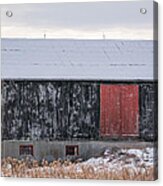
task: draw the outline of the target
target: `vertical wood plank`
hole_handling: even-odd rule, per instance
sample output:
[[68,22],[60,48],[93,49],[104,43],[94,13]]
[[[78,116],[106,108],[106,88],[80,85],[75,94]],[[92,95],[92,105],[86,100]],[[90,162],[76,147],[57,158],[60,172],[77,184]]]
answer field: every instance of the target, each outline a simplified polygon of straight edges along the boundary
[[139,104],[138,102],[139,98],[139,89],[138,85],[106,85],[102,84],[100,88],[101,93],[100,96],[101,99],[100,104],[100,110],[101,108],[100,115],[100,128],[101,136],[127,136],[127,135],[131,136],[135,136],[139,134],[138,128]]
[[122,86],[121,95],[121,108],[122,112],[121,116],[122,120],[122,135],[124,136],[128,135],[137,136],[139,135],[139,115],[139,102],[138,104],[139,98],[139,89],[138,85],[124,85],[126,86]]

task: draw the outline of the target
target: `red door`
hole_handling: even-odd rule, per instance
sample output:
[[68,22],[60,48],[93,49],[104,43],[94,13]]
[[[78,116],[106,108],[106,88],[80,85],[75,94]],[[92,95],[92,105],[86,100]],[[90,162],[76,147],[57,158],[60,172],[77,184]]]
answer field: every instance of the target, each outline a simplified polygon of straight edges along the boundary
[[139,94],[138,85],[108,85],[102,84],[100,88],[100,130],[101,136],[137,136],[138,134],[138,112],[139,114],[138,100]]

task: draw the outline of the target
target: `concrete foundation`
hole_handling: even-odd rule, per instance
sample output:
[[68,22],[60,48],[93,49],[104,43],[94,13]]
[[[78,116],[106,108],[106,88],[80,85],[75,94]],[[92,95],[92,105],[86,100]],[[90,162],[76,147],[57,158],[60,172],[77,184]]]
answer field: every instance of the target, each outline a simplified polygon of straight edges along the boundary
[[[61,158],[61,159],[70,158],[78,158],[87,159],[91,157],[96,157],[103,153],[105,149],[114,147],[123,148],[142,148],[152,146],[155,144],[151,142],[137,142],[129,141],[125,142],[103,141],[2,141],[2,158],[6,157],[11,156],[11,157],[20,158],[21,154],[20,153],[20,146],[27,145],[31,145],[33,148],[33,155],[37,160],[41,160],[47,156],[53,156],[55,160],[56,159]],[[78,154],[72,155],[66,155],[66,146],[74,146],[78,148]]]

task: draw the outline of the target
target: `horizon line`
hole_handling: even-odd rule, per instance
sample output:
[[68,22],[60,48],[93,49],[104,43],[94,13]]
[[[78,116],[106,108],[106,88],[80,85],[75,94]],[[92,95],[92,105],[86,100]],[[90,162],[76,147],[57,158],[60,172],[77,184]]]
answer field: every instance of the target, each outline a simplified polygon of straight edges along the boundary
[[133,40],[142,41],[157,41],[157,39],[151,39],[147,38],[147,39],[136,38],[132,39],[126,38],[122,39],[124,38],[114,38],[116,39],[110,38],[104,38],[106,39],[100,38],[102,39],[98,38],[55,38],[51,37],[50,39],[50,37],[48,38],[34,37],[36,38],[32,37],[31,38],[29,37],[0,37],[0,39],[25,39],[29,40],[27,39],[32,40],[32,39],[35,40],[104,40],[102,41],[109,40],[124,40],[125,42],[125,40],[129,41],[127,40],[132,41],[132,40],[135,41]]

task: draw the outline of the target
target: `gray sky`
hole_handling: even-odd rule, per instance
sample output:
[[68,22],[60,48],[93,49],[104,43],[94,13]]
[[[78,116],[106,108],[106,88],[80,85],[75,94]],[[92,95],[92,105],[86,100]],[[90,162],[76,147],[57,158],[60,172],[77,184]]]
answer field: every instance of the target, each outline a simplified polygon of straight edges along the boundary
[[[2,37],[8,37],[39,38],[43,38],[44,33],[46,33],[47,38],[78,38],[101,39],[104,37],[107,39],[152,39],[153,35],[153,5],[152,1],[128,1],[124,2],[118,1],[113,2],[75,3],[66,3],[44,4],[37,4],[3,5],[1,7],[1,23],[2,27],[1,32]],[[14,13],[12,17],[6,17],[6,11],[10,10]],[[146,8],[147,12],[146,14],[141,14],[140,11],[141,8]]]

